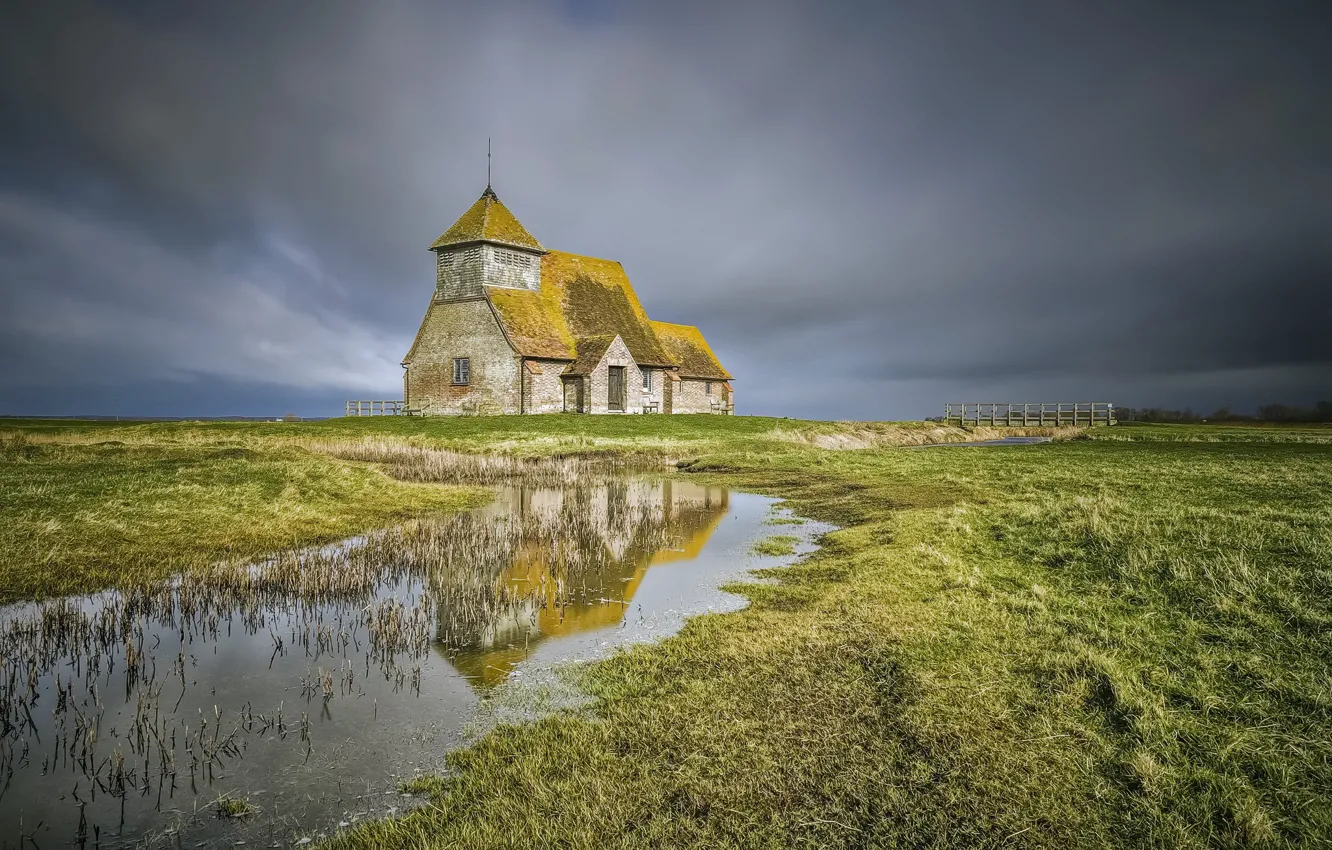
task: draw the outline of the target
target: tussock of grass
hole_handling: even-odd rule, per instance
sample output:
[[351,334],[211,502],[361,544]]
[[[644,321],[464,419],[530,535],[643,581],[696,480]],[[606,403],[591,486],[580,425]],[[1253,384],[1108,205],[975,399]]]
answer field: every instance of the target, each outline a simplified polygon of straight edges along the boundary
[[751,550],[754,554],[766,556],[786,556],[794,554],[800,538],[789,535],[772,535],[756,542],[752,545]]
[[437,795],[442,792],[446,782],[445,778],[434,774],[423,774],[401,783],[398,788],[399,793],[423,796]]
[[248,817],[256,813],[257,809],[247,798],[235,797],[224,795],[218,798],[216,809],[218,818],[237,819]]

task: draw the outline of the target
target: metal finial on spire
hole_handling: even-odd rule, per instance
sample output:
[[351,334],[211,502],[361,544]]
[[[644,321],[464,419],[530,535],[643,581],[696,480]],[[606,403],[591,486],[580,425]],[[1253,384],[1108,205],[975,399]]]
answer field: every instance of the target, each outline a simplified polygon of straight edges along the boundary
[[487,145],[487,190],[491,190],[491,140],[488,136]]

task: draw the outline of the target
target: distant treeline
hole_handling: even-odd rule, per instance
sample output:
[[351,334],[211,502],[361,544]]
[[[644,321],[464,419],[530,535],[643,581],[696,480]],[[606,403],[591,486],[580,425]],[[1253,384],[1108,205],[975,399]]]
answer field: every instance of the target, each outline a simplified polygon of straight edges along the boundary
[[1173,410],[1162,408],[1115,408],[1116,417],[1120,421],[1158,422],[1167,423],[1222,422],[1266,422],[1273,423],[1332,422],[1332,401],[1320,401],[1311,406],[1272,404],[1260,406],[1255,414],[1234,413],[1228,408],[1222,408],[1209,414],[1199,413],[1187,408],[1183,410]]

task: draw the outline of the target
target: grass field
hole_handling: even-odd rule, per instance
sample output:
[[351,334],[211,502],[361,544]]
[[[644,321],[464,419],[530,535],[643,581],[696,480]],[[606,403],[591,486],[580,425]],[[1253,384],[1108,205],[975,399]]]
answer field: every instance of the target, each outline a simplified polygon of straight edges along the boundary
[[418,784],[430,805],[403,818],[357,828],[334,841],[335,847],[818,847],[1328,846],[1332,833],[1332,427],[1128,426],[1044,445],[997,448],[897,448],[976,435],[927,425],[844,424],[719,417],[536,417],[476,420],[390,420],[289,424],[143,424],[7,423],[0,485],[7,599],[93,586],[237,551],[346,533],[407,512],[458,507],[472,492],[397,481],[374,465],[344,459],[348,444],[510,455],[618,454],[679,461],[685,472],[786,498],[799,513],[839,524],[818,552],[771,583],[744,587],[753,604],[742,613],[696,618],[676,638],[595,664],[581,675],[595,710],[496,730],[452,759],[448,777]]
[[109,437],[88,442],[81,439],[99,431],[74,430],[75,443],[48,442],[33,434],[0,438],[0,559],[0,602],[89,591],[113,585],[155,580],[223,558],[254,556],[280,547],[339,539],[360,530],[424,512],[456,509],[484,502],[487,494],[470,488],[411,485],[377,471],[289,446],[248,448],[232,440],[184,443],[168,439],[125,442]]

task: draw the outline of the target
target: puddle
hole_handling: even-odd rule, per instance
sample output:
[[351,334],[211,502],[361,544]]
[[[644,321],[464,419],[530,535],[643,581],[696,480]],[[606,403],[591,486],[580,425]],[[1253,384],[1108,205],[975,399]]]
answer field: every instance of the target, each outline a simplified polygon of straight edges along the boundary
[[[692,614],[739,609],[745,601],[718,588],[750,569],[794,560],[751,555],[753,541],[777,532],[797,535],[801,554],[826,527],[812,523],[773,525],[775,500],[684,481],[629,478],[587,486],[500,488],[495,502],[479,511],[389,528],[319,550],[279,554],[261,563],[220,565],[206,576],[183,578],[166,587],[0,608],[0,849],[24,846],[133,847],[292,846],[362,820],[394,814],[415,804],[396,787],[414,775],[439,769],[444,755],[475,733],[479,707],[496,702],[485,697],[530,682],[550,692],[560,665],[603,656],[621,645],[669,636]],[[245,800],[250,812],[239,818],[219,816],[219,799]],[[489,708],[481,724],[533,715],[532,702],[522,713],[499,716]]]

